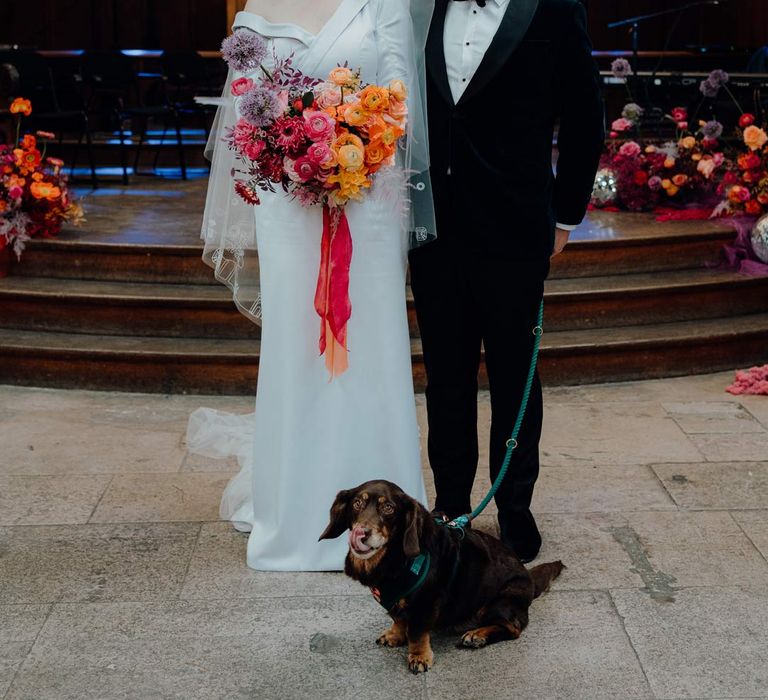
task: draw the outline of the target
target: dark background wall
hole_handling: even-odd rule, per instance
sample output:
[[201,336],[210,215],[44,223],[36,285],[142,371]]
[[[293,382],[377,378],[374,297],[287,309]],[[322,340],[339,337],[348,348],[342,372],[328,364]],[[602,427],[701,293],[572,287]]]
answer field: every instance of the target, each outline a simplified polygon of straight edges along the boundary
[[[0,43],[16,43],[46,49],[98,48],[191,48],[208,50],[217,48],[227,28],[227,16],[241,0],[41,0],[22,2],[18,0],[0,0]],[[768,43],[768,0],[731,0],[721,7],[707,7],[690,10],[676,30],[672,48],[693,45],[730,45],[742,48],[757,47]],[[599,49],[629,48],[630,42],[627,30],[608,30],[605,24],[616,19],[663,9],[679,4],[685,4],[686,0],[588,0],[591,29],[595,46]],[[653,20],[642,28],[642,49],[661,49],[670,26],[670,19]]]

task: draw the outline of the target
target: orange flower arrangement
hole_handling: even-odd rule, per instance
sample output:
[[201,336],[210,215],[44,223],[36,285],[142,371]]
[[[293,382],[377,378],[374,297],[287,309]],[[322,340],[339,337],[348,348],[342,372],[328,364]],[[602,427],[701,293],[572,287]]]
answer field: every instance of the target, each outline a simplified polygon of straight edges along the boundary
[[[36,237],[53,237],[59,233],[64,222],[68,221],[76,225],[83,220],[82,208],[71,198],[66,177],[62,171],[63,161],[53,158],[46,158],[47,143],[56,136],[47,132],[38,132],[37,137],[28,133],[17,140],[17,147],[5,145],[0,146],[0,251],[10,250],[20,257],[27,241]],[[10,112],[18,117],[17,130],[20,131],[22,117],[32,114],[32,105],[29,100],[18,98],[11,103]],[[39,138],[43,143],[41,152]]]

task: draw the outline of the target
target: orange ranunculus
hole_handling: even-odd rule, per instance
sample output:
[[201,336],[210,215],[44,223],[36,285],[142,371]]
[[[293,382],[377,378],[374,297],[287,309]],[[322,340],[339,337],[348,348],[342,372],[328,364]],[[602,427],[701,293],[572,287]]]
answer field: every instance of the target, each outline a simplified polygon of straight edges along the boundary
[[32,105],[30,100],[21,98],[16,98],[12,103],[10,109],[11,114],[22,114],[25,116],[30,116],[32,112]]
[[390,96],[396,100],[403,102],[408,98],[408,88],[402,80],[392,80],[389,85],[389,90]]
[[688,176],[684,174],[677,174],[672,179],[673,184],[678,187],[682,187],[688,180]]
[[671,181],[672,180],[664,178],[666,179],[663,179],[661,184],[662,188],[666,190],[673,186]]
[[696,141],[695,137],[691,136],[687,136],[680,140],[680,147],[687,149],[692,149],[696,145]]
[[364,149],[363,141],[357,136],[344,129],[336,138],[333,144],[333,149],[338,152],[341,147],[348,145],[353,145],[362,150]]
[[693,155],[692,153],[691,159],[695,162],[699,162],[702,158],[703,157],[702,154],[698,153],[694,153]]
[[386,159],[392,155],[394,149],[386,146],[378,139],[367,145],[365,152],[365,162],[369,169],[369,172],[372,174],[379,170]]
[[61,195],[61,189],[51,183],[43,182],[34,182],[30,187],[30,191],[33,197],[37,199],[57,200]]
[[369,117],[369,116],[359,101],[354,103],[350,103],[339,107],[339,115],[342,120],[343,121],[351,126],[361,126],[365,124]]
[[672,197],[676,195],[678,193],[680,188],[673,184],[668,188],[667,187],[666,192],[668,196]]
[[359,97],[362,105],[365,110],[371,112],[382,112],[388,109],[390,100],[389,89],[372,85],[363,89]]
[[330,82],[341,87],[353,87],[357,84],[359,84],[359,76],[348,67],[338,67],[329,72],[329,82]]
[[340,147],[337,154],[339,165],[343,170],[354,172],[361,170],[365,164],[365,150],[354,145],[349,144]]
[[399,138],[405,134],[403,129],[394,125],[385,123],[381,126],[377,126],[369,130],[369,134],[371,141],[379,139],[387,146],[394,146]]
[[671,157],[667,157],[667,158],[664,162],[664,166],[665,168],[670,169],[674,167],[676,163],[675,159]]
[[768,134],[762,129],[753,125],[747,127],[744,131],[743,135],[744,143],[753,151],[760,149],[768,142]]
[[362,198],[362,189],[371,187],[371,181],[364,171],[352,172],[342,170],[339,173],[331,175],[328,180],[329,184],[338,184],[338,189],[330,194],[338,204],[345,204],[348,199],[358,200]]
[[15,187],[24,188],[26,183],[26,179],[15,174],[11,174],[7,181],[6,181],[5,185],[8,190],[15,188]]

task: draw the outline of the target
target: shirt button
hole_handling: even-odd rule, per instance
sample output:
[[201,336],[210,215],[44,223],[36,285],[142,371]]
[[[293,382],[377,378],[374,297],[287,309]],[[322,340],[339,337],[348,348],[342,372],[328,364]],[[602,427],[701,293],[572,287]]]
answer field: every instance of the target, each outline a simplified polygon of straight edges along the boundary
[[470,42],[466,42],[466,46],[470,46]]

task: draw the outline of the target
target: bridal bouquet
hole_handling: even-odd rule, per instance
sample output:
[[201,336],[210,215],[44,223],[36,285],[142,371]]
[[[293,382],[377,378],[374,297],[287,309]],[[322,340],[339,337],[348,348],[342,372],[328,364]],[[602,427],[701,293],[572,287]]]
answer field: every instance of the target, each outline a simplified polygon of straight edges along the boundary
[[6,257],[11,250],[19,259],[27,243],[31,238],[42,237],[50,238],[57,235],[67,220],[77,224],[82,220],[82,209],[70,196],[66,177],[62,170],[64,163],[60,160],[46,156],[47,142],[56,137],[52,133],[38,131],[36,135],[28,134],[21,137],[21,119],[32,114],[32,105],[29,100],[18,98],[11,103],[10,111],[17,121],[17,136],[15,145],[0,145],[0,254]]
[[352,242],[344,207],[348,202],[362,200],[379,170],[394,166],[398,143],[406,133],[407,111],[407,90],[403,81],[394,81],[387,87],[363,84],[359,72],[342,65],[334,69],[324,81],[304,75],[292,65],[292,57],[274,58],[274,67],[269,71],[262,65],[267,53],[266,42],[259,35],[247,30],[239,30],[222,43],[223,56],[233,70],[243,74],[259,73],[259,78],[240,77],[231,83],[231,94],[238,99],[239,120],[226,134],[227,143],[243,167],[234,173],[236,193],[249,204],[259,205],[259,191],[276,192],[278,187],[305,206],[323,206],[323,228],[320,268],[314,306],[321,319],[320,352],[332,377],[347,370],[347,324],[351,314],[351,303],[348,295]]

